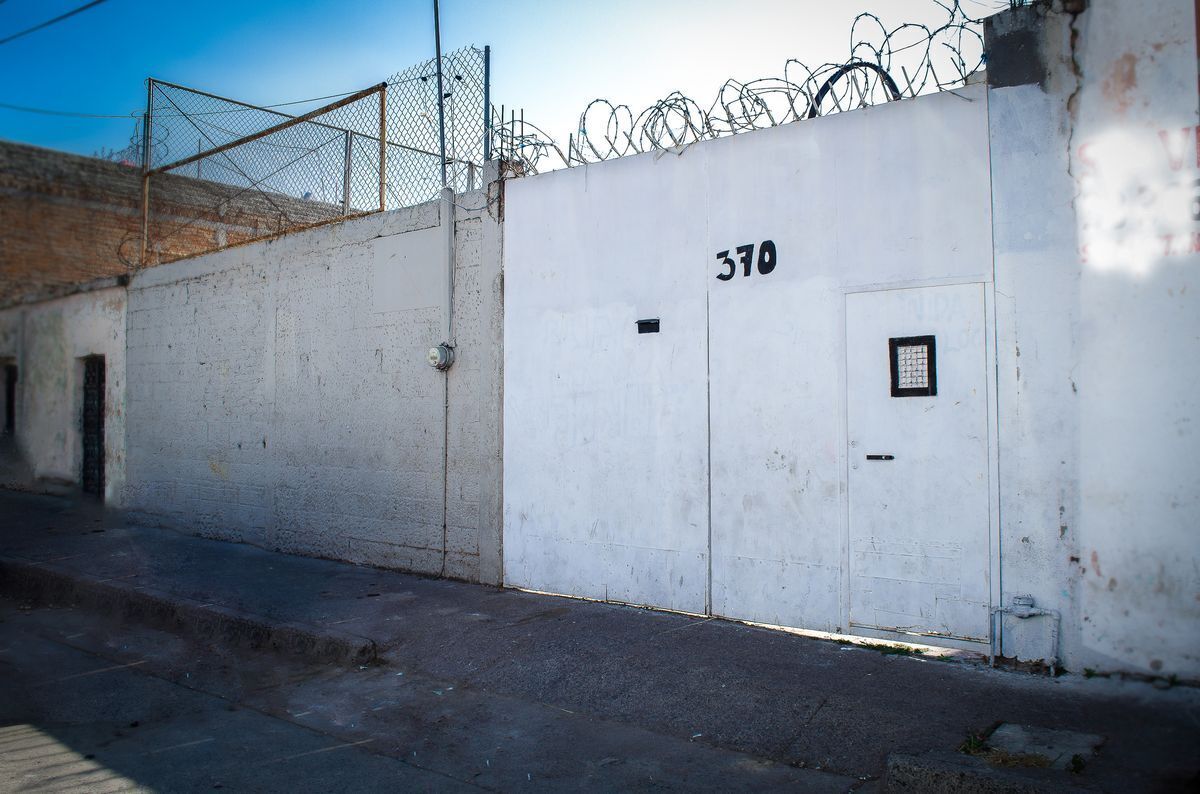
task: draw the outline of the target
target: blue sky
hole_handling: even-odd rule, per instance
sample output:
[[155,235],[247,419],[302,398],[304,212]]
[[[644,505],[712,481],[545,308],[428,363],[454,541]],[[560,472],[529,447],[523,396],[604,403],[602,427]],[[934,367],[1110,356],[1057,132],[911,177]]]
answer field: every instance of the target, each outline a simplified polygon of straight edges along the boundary
[[[145,105],[145,78],[150,75],[258,104],[270,104],[354,90],[374,84],[409,65],[432,56],[432,0],[110,0],[61,23],[0,46],[0,103],[102,114],[138,113]],[[846,59],[851,21],[858,11],[872,10],[890,26],[906,21],[932,22],[945,16],[931,0],[491,0],[442,0],[443,46],[446,51],[467,44],[492,45],[493,101],[526,108],[526,117],[564,138],[589,100],[601,96],[639,108],[676,89],[707,105],[724,79],[782,75],[783,61],[794,56],[813,64]],[[133,124],[125,119],[79,119],[36,115],[0,109],[0,137],[89,155],[102,147],[120,148],[127,143]],[[82,5],[83,0],[0,0],[0,38]],[[984,15],[996,0],[963,0],[968,11]]]

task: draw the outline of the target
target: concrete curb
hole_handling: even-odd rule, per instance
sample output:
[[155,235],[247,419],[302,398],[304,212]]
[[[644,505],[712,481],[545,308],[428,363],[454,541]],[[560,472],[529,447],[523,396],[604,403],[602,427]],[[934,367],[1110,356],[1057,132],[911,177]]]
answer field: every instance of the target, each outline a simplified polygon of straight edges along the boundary
[[103,579],[50,564],[0,556],[0,593],[39,604],[72,605],[125,621],[138,623],[194,638],[257,651],[265,650],[339,664],[367,664],[377,659],[377,646],[373,640],[331,628],[275,620],[250,614],[133,584],[128,580]]
[[1040,769],[1012,769],[992,766],[981,759],[952,751],[932,751],[918,755],[893,753],[888,757],[885,783],[887,792],[910,791],[937,794],[1046,794],[1050,792],[1064,792],[1071,794],[1094,791],[1071,783],[1064,779],[1066,773]]

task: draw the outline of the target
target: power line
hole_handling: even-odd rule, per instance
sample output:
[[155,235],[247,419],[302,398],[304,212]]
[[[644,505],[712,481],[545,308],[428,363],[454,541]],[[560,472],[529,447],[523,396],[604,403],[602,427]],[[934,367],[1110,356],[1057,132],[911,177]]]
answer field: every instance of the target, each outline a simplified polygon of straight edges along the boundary
[[91,1],[73,10],[7,37],[0,40],[0,46],[26,35],[50,26],[96,6],[107,0],[91,0]]
[[[5,103],[0,103],[0,108],[10,110],[46,115],[85,118],[108,119],[131,118],[136,117],[137,113],[119,114],[98,114],[37,108]],[[1,3],[5,0],[0,0]]]
[[[0,109],[52,116],[101,119],[117,119],[136,118],[140,116],[140,110],[124,114],[102,114],[41,108],[13,104],[0,102]],[[321,100],[344,97],[356,92],[351,91],[335,94],[253,107],[228,109],[213,111],[203,111],[185,114],[164,114],[168,116],[181,115],[193,116],[225,114],[277,108],[309,103]],[[0,0],[1,5],[6,0]]]
[[357,92],[355,91],[349,91],[340,93],[312,98],[272,104],[260,106],[253,108],[243,108],[231,110],[211,111],[206,111],[195,113],[190,113],[185,115],[209,115],[236,112],[240,110],[259,109],[269,109],[301,104],[328,99],[344,97]]

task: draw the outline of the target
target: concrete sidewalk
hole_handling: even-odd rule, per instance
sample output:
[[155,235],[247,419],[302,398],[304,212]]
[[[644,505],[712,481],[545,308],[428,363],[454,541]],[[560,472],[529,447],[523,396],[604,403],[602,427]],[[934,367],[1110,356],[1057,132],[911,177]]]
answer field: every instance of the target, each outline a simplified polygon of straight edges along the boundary
[[[958,760],[975,763],[969,756],[938,759],[1003,722],[1103,736],[1103,746],[1073,773],[1036,770],[1029,785],[1149,791],[1194,785],[1200,772],[1200,693],[1184,686],[1161,691],[1144,683],[1065,676],[1055,679],[988,669],[980,664],[915,657],[727,622],[478,586],[293,556],[128,525],[121,515],[67,499],[0,491],[0,591],[30,599],[83,601],[89,608],[204,638],[349,663],[376,657],[377,666],[437,683],[439,699],[452,692],[473,703],[457,716],[488,714],[503,722],[527,707],[572,715],[570,724],[543,721],[540,742],[601,741],[583,729],[621,729],[747,756],[799,771],[821,769],[836,790],[847,781],[883,778],[889,757],[915,756],[945,772]],[[330,678],[324,695],[353,702],[353,686]]]

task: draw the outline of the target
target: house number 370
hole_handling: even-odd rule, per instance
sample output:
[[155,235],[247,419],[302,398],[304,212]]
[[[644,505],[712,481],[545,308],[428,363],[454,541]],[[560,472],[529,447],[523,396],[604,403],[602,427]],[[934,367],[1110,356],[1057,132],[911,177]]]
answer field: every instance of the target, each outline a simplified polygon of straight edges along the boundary
[[[737,261],[730,257],[731,250],[727,250],[717,253],[716,258],[727,268],[726,272],[716,274],[718,279],[724,281],[732,280],[737,272],[737,265],[741,263],[743,270],[742,276],[750,276],[755,259],[755,244],[747,244],[736,247]],[[773,271],[777,263],[777,255],[775,243],[769,239],[758,245],[757,267],[759,274],[766,275]]]

